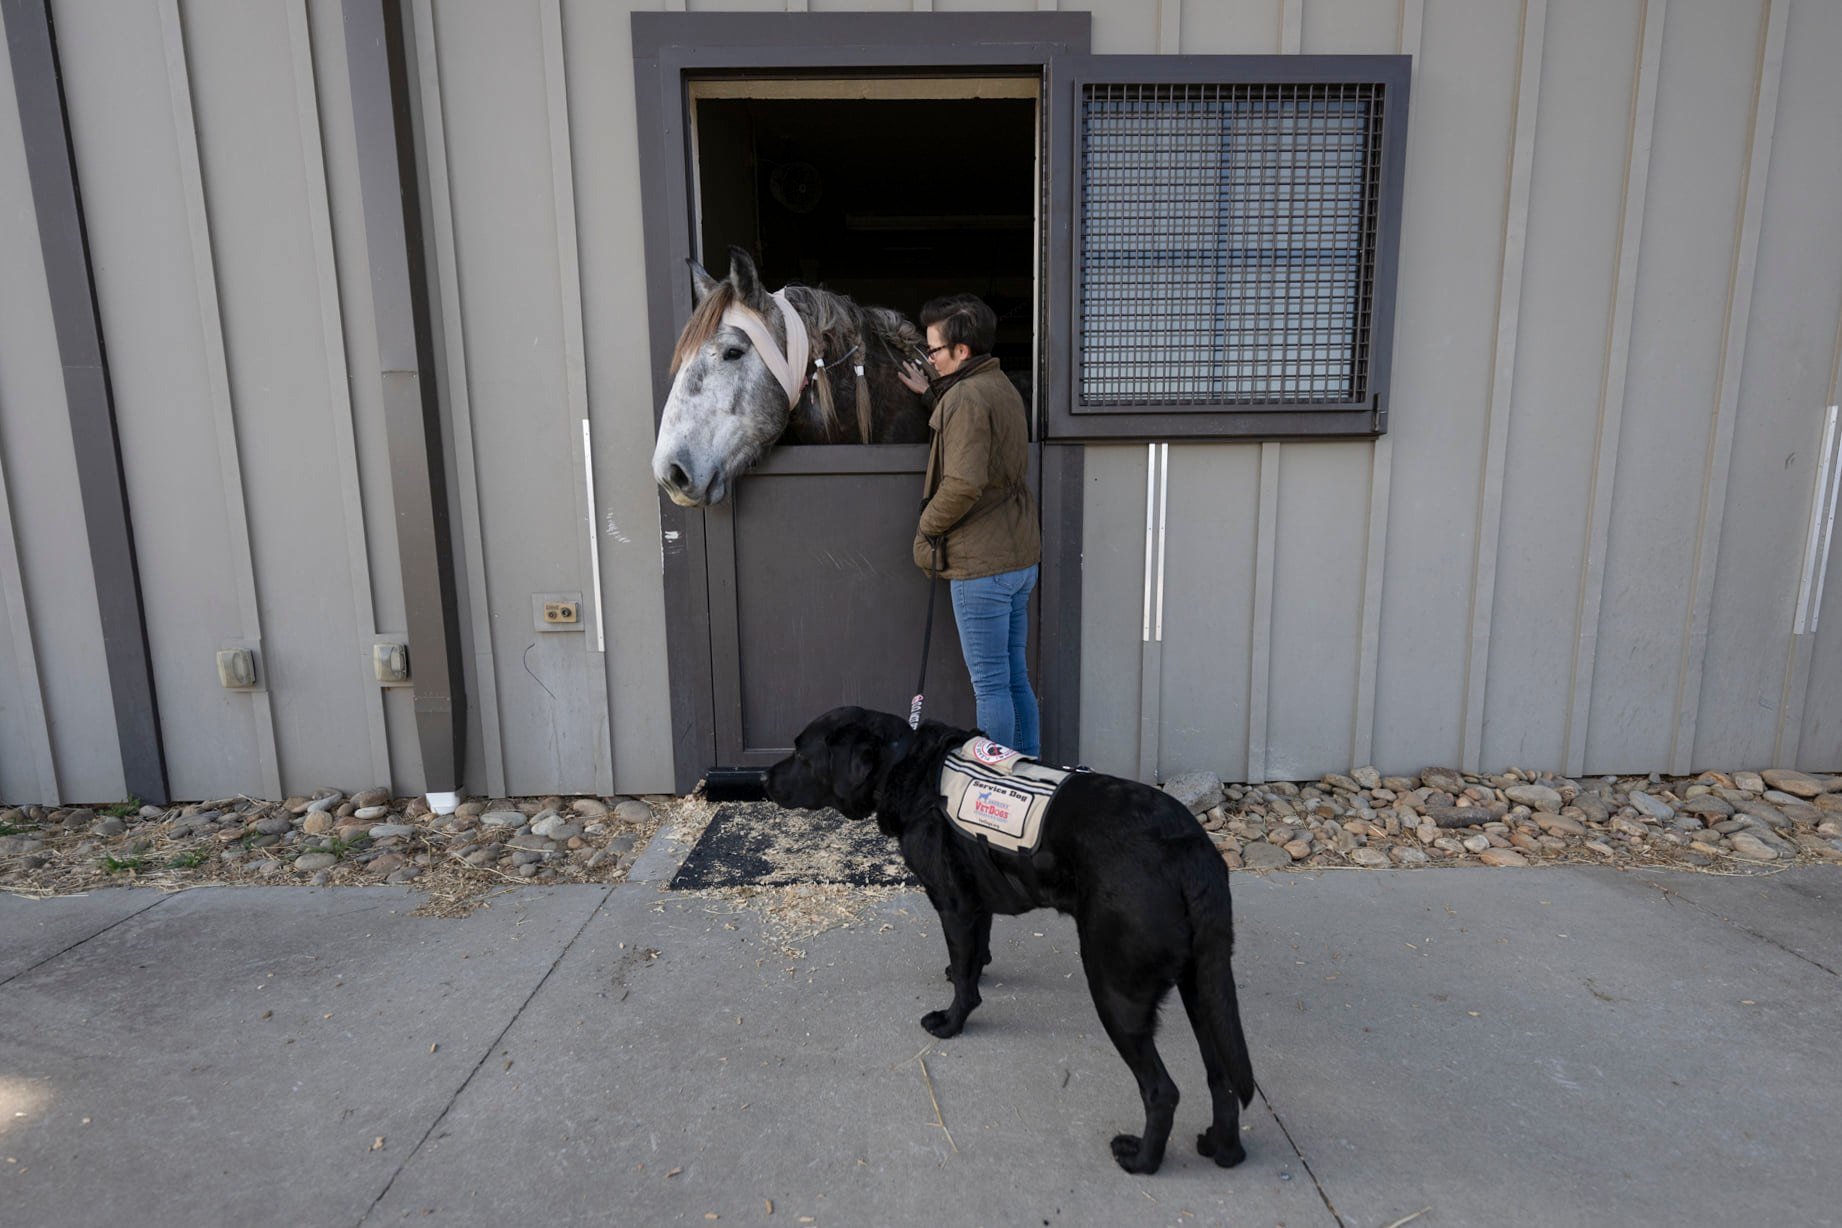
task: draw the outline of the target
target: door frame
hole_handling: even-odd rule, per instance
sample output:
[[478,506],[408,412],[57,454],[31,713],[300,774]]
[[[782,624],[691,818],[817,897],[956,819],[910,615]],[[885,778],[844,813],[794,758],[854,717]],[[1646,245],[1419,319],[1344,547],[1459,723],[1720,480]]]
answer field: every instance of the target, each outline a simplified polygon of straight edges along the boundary
[[[655,431],[670,387],[670,352],[682,322],[692,310],[690,282],[681,259],[694,251],[687,73],[807,73],[828,78],[973,69],[1026,69],[1045,77],[1052,58],[1089,52],[1091,21],[1088,13],[632,13],[632,34]],[[675,505],[659,493],[675,789],[687,793],[713,761],[715,742],[712,633],[705,512]],[[1078,753],[1082,447],[1041,444],[1044,571],[1040,582],[1044,757],[1072,761]],[[1049,279],[1046,266],[1038,282],[1039,320],[1047,317],[1042,300]],[[1054,360],[1039,325],[1038,348],[1045,364]],[[1053,150],[1046,150],[1041,173],[1051,183]]]

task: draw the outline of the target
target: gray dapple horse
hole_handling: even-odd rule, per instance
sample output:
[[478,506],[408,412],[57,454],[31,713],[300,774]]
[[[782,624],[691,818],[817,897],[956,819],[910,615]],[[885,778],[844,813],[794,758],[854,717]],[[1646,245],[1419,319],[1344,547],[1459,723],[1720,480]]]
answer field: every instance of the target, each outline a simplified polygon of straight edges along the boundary
[[897,373],[902,364],[921,358],[922,335],[909,320],[888,309],[860,306],[845,296],[794,284],[771,294],[762,287],[756,267],[746,252],[732,246],[729,276],[720,282],[690,260],[696,306],[675,347],[672,362],[674,380],[661,420],[652,466],[655,478],[674,502],[687,507],[719,504],[733,492],[735,480],[777,443],[926,443],[928,410],[923,399],[904,387]]

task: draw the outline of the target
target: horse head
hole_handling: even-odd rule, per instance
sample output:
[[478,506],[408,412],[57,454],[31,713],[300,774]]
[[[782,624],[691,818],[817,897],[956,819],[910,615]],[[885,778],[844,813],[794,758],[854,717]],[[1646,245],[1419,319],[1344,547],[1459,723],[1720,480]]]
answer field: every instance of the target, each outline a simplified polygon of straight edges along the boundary
[[[788,387],[788,305],[784,296],[771,296],[762,286],[754,261],[742,249],[731,247],[729,276],[719,282],[690,260],[696,306],[677,343],[672,360],[673,382],[662,416],[652,466],[655,478],[674,502],[686,508],[721,503],[732,490],[735,480],[766,453],[786,428],[799,391]],[[789,376],[796,385],[803,384],[805,361],[801,355]],[[803,341],[803,327],[794,316],[795,342]],[[779,349],[764,354],[767,341]]]

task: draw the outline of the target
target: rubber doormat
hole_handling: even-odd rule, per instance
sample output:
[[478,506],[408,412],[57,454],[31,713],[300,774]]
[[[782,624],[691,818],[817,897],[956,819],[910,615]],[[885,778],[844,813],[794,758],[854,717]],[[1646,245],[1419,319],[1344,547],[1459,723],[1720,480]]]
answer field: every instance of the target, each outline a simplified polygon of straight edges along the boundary
[[917,887],[903,863],[896,842],[883,834],[872,820],[852,822],[833,810],[813,811],[784,810],[766,801],[726,804],[719,809],[668,886],[673,890],[739,886],[768,886],[813,883]]

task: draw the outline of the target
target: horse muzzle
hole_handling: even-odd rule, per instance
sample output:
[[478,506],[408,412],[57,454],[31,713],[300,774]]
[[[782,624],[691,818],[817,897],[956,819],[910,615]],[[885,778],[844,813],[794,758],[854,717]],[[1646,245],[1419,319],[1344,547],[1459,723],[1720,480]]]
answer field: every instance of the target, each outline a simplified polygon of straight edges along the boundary
[[717,465],[700,466],[688,456],[680,452],[670,455],[654,456],[654,478],[672,501],[681,507],[697,507],[720,503],[728,495],[728,478]]

